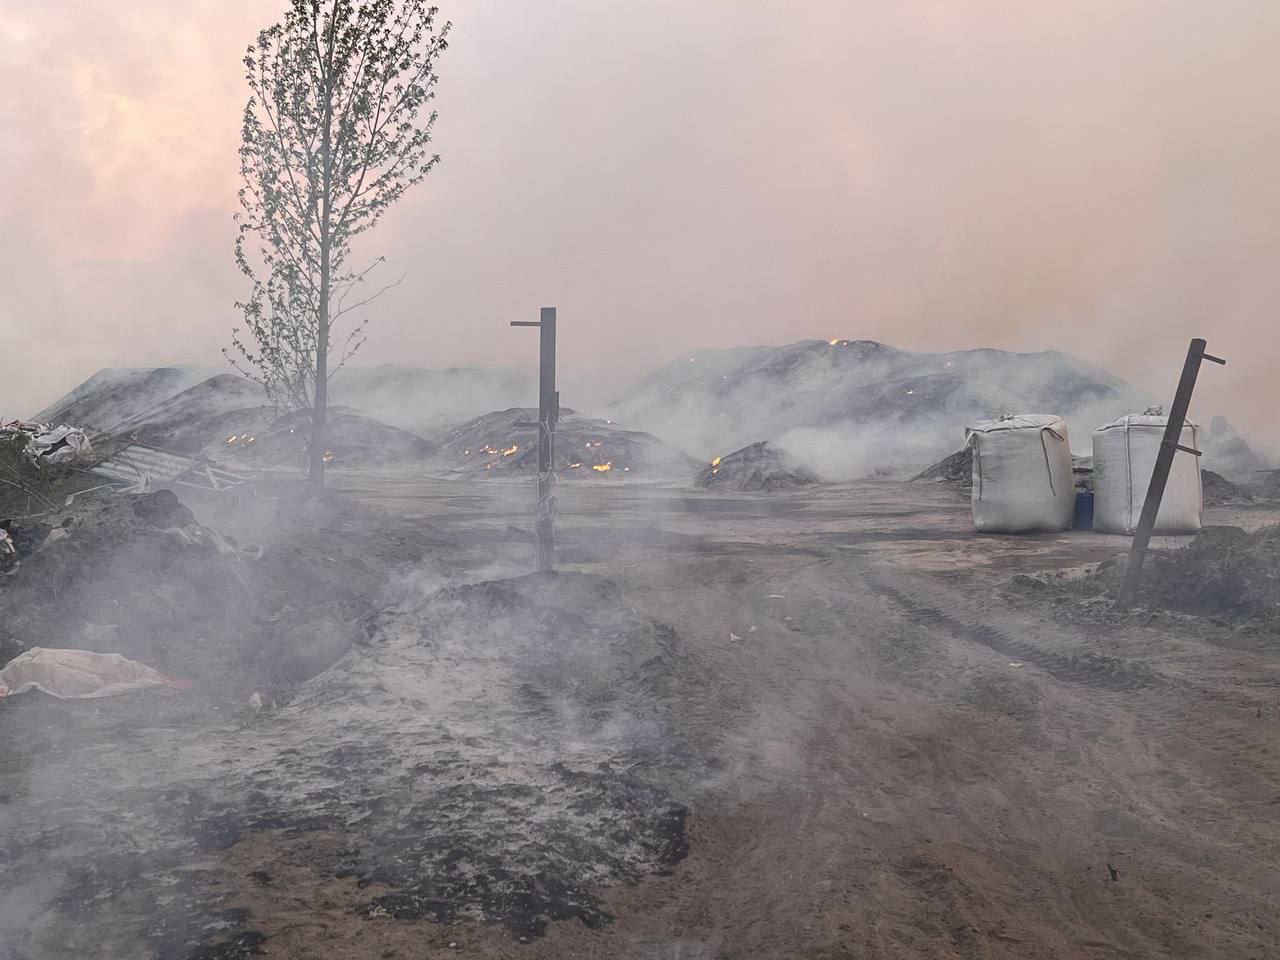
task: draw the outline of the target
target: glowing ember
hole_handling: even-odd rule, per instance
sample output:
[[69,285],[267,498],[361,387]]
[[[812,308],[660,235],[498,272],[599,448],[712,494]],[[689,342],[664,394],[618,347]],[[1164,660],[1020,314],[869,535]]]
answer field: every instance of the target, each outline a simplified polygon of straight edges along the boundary
[[592,469],[597,472],[607,472],[612,470],[612,462],[605,462],[607,463],[593,465]]
[[501,452],[504,457],[508,457],[513,455],[517,452],[519,448],[518,444],[513,444],[509,447]]
[[836,339],[832,339],[828,341],[829,345],[832,346],[836,346],[839,342],[838,338]]
[[332,461],[336,459],[335,455],[330,451],[325,451],[322,457],[323,462],[327,463]]
[[718,456],[711,461],[711,465],[713,468],[718,466],[721,462],[722,458]]

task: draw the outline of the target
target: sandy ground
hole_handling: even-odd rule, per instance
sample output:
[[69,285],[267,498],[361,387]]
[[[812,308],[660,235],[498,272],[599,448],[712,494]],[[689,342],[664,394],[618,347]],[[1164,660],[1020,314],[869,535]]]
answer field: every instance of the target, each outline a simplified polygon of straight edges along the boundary
[[[663,702],[684,749],[700,761],[663,781],[687,807],[687,855],[670,869],[595,890],[611,923],[560,920],[524,942],[501,924],[398,919],[361,910],[378,891],[344,873],[345,831],[328,823],[304,834],[261,829],[190,864],[266,938],[216,956],[289,957],[762,958],[1268,958],[1280,955],[1280,741],[1276,699],[1280,667],[1275,648],[1196,621],[1164,619],[1134,626],[1070,625],[1047,604],[1012,595],[1007,584],[1014,573],[1076,567],[1120,554],[1128,540],[1090,534],[979,538],[969,528],[967,504],[942,486],[868,482],[799,492],[729,496],[631,484],[562,485],[559,492],[562,567],[611,579],[640,614],[674,628],[692,683]],[[448,530],[475,553],[468,578],[515,576],[528,569],[531,490],[522,483],[451,484],[392,475],[334,477],[343,491],[412,525]],[[1257,511],[1215,512],[1208,519],[1251,526],[1275,517]]]

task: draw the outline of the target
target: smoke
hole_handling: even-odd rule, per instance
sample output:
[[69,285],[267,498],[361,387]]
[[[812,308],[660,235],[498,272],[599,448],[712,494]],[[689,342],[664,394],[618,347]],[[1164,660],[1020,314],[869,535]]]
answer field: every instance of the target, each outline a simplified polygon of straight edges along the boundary
[[[839,336],[878,338],[907,348],[1058,347],[1103,365],[1158,396],[1168,396],[1189,336],[1204,335],[1233,365],[1203,379],[1201,403],[1272,440],[1269,357],[1280,294],[1274,275],[1280,200],[1269,186],[1280,152],[1274,37],[1280,8],[1253,0],[1218,9],[1191,0],[1036,4],[864,2],[605,5],[583,0],[525,8],[488,1],[444,7],[457,29],[442,67],[437,144],[445,162],[366,239],[406,281],[378,302],[363,362],[532,365],[532,344],[505,324],[551,302],[560,306],[563,396],[579,408],[612,397],[627,380],[691,347]],[[0,120],[11,133],[0,153],[5,190],[0,260],[7,268],[0,322],[13,363],[0,384],[0,410],[31,411],[100,366],[219,360],[243,286],[230,261],[243,46],[280,11],[277,3],[167,5],[154,0],[90,10],[1,0]]]

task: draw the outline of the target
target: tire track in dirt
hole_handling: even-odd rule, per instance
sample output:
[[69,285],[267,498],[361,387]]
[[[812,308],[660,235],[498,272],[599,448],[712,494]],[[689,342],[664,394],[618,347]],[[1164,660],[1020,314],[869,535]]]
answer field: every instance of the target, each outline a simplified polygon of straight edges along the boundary
[[864,581],[873,591],[893,601],[916,623],[941,629],[956,637],[985,647],[1003,656],[1032,665],[1060,681],[1083,684],[1110,692],[1130,692],[1157,684],[1157,679],[1146,671],[1128,666],[1119,660],[1091,655],[1070,656],[1045,650],[1026,641],[1017,639],[990,625],[964,621],[927,603],[919,593],[902,591],[869,572]]
[[1241,761],[1245,758],[1265,757],[1275,749],[1274,723],[1255,727],[1241,725],[1240,718],[1203,709],[1205,691],[1183,678],[1168,678],[1117,659],[1088,655],[1072,656],[1045,650],[990,625],[967,622],[930,604],[919,591],[899,589],[867,570],[863,580],[870,588],[899,606],[918,625],[932,627],[1040,669],[1054,679],[1109,693],[1134,693],[1140,691],[1156,695],[1145,697],[1141,711],[1146,728],[1158,736],[1178,735],[1223,760],[1226,768],[1219,770],[1217,783],[1221,790],[1256,803],[1259,796],[1273,790],[1277,780],[1272,772]]

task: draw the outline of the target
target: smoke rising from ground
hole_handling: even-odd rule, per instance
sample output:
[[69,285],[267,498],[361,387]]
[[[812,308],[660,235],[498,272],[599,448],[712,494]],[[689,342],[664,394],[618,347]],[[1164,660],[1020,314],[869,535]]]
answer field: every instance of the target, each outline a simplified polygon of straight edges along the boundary
[[[1170,394],[1188,336],[1204,335],[1233,365],[1202,380],[1201,403],[1274,441],[1270,410],[1280,196],[1268,188],[1280,154],[1279,66],[1271,49],[1280,7],[1248,0],[1212,7],[1189,0],[998,5],[988,2],[655,3],[641,6],[575,1],[534,7],[491,1],[443,7],[458,29],[441,69],[440,168],[366,240],[405,281],[378,304],[363,362],[394,361],[432,367],[481,362],[532,365],[533,343],[504,324],[550,302],[561,306],[564,401],[584,408],[609,397],[646,370],[691,348],[836,336],[875,338],[916,350],[985,346],[1066,349],[1162,397]],[[231,260],[242,49],[281,3],[95,6],[0,3],[0,119],[10,133],[0,154],[5,288],[0,320],[10,358],[0,395],[5,413],[29,413],[100,366],[219,360],[242,288]]]

